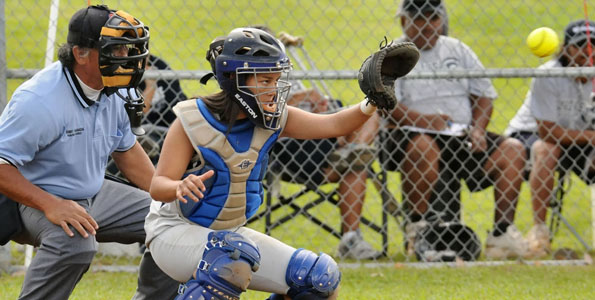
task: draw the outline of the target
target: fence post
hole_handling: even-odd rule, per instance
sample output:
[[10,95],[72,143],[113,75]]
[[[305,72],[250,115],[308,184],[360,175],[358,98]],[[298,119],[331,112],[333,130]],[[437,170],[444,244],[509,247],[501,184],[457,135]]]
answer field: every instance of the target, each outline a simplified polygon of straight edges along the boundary
[[6,82],[7,74],[6,48],[5,16],[5,0],[0,0],[0,112],[2,112],[7,103],[7,86]]
[[591,213],[592,211],[591,218],[591,223],[592,237],[592,241],[591,245],[592,249],[595,249],[595,184],[591,184],[593,185],[590,185],[591,193]]
[[[7,90],[6,79],[7,75],[6,56],[6,45],[5,22],[5,0],[0,0],[0,113],[2,112],[7,103]],[[0,246],[0,274],[3,272],[10,272],[10,264],[11,258],[10,247],[10,243],[4,246]]]

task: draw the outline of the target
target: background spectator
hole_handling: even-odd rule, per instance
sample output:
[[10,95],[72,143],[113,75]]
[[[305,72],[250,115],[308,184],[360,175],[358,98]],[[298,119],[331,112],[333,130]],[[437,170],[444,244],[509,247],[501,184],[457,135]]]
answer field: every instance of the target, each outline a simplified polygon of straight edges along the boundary
[[[396,82],[395,91],[400,102],[392,113],[391,123],[399,127],[392,132],[393,144],[389,146],[390,157],[402,173],[402,188],[409,208],[408,223],[406,227],[406,244],[411,255],[415,235],[425,227],[432,214],[457,213],[445,211],[431,211],[430,200],[433,193],[441,197],[435,185],[446,169],[458,187],[458,178],[463,178],[471,191],[478,191],[493,185],[496,204],[493,229],[486,240],[486,257],[499,258],[511,256],[523,256],[526,252],[526,244],[522,236],[513,223],[522,178],[519,171],[524,168],[525,160],[522,144],[515,139],[505,138],[486,130],[492,113],[492,100],[498,95],[488,78],[467,79],[442,79],[404,80]],[[398,14],[404,35],[399,41],[411,41],[420,49],[421,57],[413,71],[435,71],[443,68],[454,69],[483,69],[481,62],[470,48],[457,39],[442,35],[446,10],[441,0],[403,0]]]
[[[533,219],[534,225],[528,233],[529,253],[532,257],[541,257],[546,255],[551,251],[550,238],[550,233],[545,223],[548,203],[553,191],[555,171],[559,167],[570,169],[591,185],[595,181],[594,150],[595,140],[595,107],[592,80],[584,77],[542,77],[533,79],[528,97],[530,112],[536,120],[536,129],[540,138],[533,143],[531,150],[533,157],[533,168],[530,175],[530,182],[534,215]],[[567,25],[564,32],[564,42],[557,56],[539,67],[543,69],[565,67],[580,67],[589,66],[589,43],[593,44],[595,39],[587,34],[588,30],[593,34],[595,23],[578,20]]]

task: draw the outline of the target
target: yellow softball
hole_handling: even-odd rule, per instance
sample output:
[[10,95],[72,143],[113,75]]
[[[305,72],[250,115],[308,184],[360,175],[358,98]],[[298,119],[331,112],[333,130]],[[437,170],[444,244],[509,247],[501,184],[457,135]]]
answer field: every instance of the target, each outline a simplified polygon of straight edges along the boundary
[[533,54],[539,57],[545,57],[553,54],[557,51],[559,44],[559,40],[558,36],[556,32],[550,28],[546,27],[541,27],[532,31],[528,36],[526,41],[527,45]]

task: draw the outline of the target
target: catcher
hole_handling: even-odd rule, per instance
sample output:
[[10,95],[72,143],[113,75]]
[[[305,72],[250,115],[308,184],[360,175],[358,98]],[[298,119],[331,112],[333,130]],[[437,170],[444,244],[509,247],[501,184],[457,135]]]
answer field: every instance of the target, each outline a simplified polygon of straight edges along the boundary
[[[345,135],[361,126],[377,109],[395,106],[390,97],[369,98],[360,104],[329,115],[312,114],[286,105],[286,97],[291,85],[281,78],[292,69],[282,45],[271,35],[261,30],[252,28],[236,28],[226,38],[213,40],[207,53],[214,75],[222,90],[215,94],[181,102],[174,107],[177,118],[169,129],[151,186],[151,197],[164,203],[155,202],[146,220],[147,244],[160,268],[173,278],[187,284],[181,285],[179,299],[238,299],[247,288],[274,293],[269,299],[336,299],[341,274],[336,263],[329,255],[291,247],[278,240],[244,226],[247,219],[255,214],[263,200],[262,180],[266,170],[268,154],[276,140],[282,136],[304,139],[316,139]],[[411,44],[389,48],[407,54],[418,51]]]

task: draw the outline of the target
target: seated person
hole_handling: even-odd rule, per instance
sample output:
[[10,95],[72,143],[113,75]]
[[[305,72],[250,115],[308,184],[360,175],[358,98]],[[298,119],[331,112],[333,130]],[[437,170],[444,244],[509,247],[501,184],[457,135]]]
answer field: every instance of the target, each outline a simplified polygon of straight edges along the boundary
[[[537,132],[537,123],[530,110],[530,102],[534,95],[529,91],[526,96],[524,102],[510,122],[504,133],[504,135],[518,140],[522,142],[526,151],[526,157],[530,158],[530,151],[533,143],[539,139],[539,136]],[[529,159],[526,164],[524,175],[524,179],[528,179],[532,164],[531,160]]]
[[[447,168],[452,174],[457,184],[462,177],[471,191],[480,191],[494,184],[495,204],[494,227],[486,241],[486,257],[493,259],[522,256],[526,254],[526,243],[514,223],[515,212],[522,180],[521,171],[526,163],[522,144],[517,140],[486,131],[492,112],[492,100],[498,96],[489,79],[480,78],[462,79],[438,79],[408,80],[396,81],[395,90],[399,102],[391,114],[390,122],[399,127],[391,132],[395,146],[388,149],[392,162],[397,165],[402,175],[402,187],[408,208],[408,223],[405,228],[407,253],[413,255],[413,242],[416,234],[427,225],[432,213],[439,215],[445,212],[430,212],[430,200],[432,193],[443,192],[434,190],[440,174]],[[473,51],[461,41],[441,34],[445,9],[442,1],[416,0],[404,0],[399,15],[404,34],[400,41],[412,41],[420,50],[420,59],[413,72],[434,71],[441,66],[446,66],[450,69],[482,70],[483,66]],[[468,129],[456,133],[446,134],[439,133],[455,123]]]
[[[548,203],[554,189],[554,173],[558,166],[572,170],[582,179],[590,184],[595,182],[595,167],[593,163],[593,151],[595,143],[595,107],[593,103],[592,81],[584,77],[542,77],[533,79],[528,97],[530,113],[536,119],[536,131],[540,138],[532,144],[533,168],[530,175],[530,183],[532,198],[534,225],[527,235],[530,257],[541,257],[546,255],[551,251],[550,240],[550,233],[545,223]],[[566,27],[564,41],[559,53],[555,58],[540,66],[540,69],[567,67],[580,67],[589,66],[588,43],[595,43],[594,37],[589,40],[585,21],[580,20],[571,23]],[[595,27],[595,22],[589,22],[589,27],[592,31]]]
[[[145,106],[144,113],[146,114],[145,123],[148,123],[168,128],[175,119],[175,115],[171,109],[176,103],[187,98],[182,89],[178,79],[145,79],[139,84],[139,89],[142,91],[145,102]],[[163,59],[151,54],[148,59],[147,70],[172,70],[169,66]]]
[[[338,192],[340,196],[339,207],[342,218],[342,236],[337,253],[340,258],[367,259],[374,259],[380,257],[382,253],[372,248],[372,246],[363,239],[359,226],[366,191],[367,167],[376,156],[374,149],[369,146],[374,139],[378,126],[377,114],[375,115],[358,130],[348,136],[318,140],[281,139],[275,146],[273,150],[276,156],[277,167],[281,168],[286,175],[295,178],[301,183],[313,185],[320,185],[331,182],[339,182]],[[328,112],[328,98],[323,96],[317,91],[313,89],[307,89],[295,93],[289,96],[288,104],[300,107],[311,107],[311,112],[320,113]]]
[[[319,185],[331,182],[339,182],[338,192],[340,196],[339,207],[342,218],[342,230],[343,234],[338,248],[337,255],[342,258],[365,259],[376,259],[383,255],[365,241],[359,228],[363,205],[366,192],[367,167],[377,155],[370,145],[377,133],[379,118],[375,113],[361,128],[350,134],[343,137],[318,140],[300,140],[289,138],[281,139],[275,146],[273,150],[277,157],[276,161],[285,173],[285,177],[289,176],[298,178],[298,182],[313,185]],[[330,99],[315,89],[307,88],[299,81],[293,81],[292,92],[288,99],[288,105],[295,106],[314,113],[328,113],[334,110],[341,109],[342,105],[340,101]],[[279,37],[286,47],[299,46],[302,41],[302,37],[294,37],[284,33]],[[250,26],[261,29],[273,35],[271,29],[263,25]]]
[[[143,125],[147,132],[145,136],[139,137],[139,142],[154,164],[158,161],[160,150],[167,130],[176,117],[171,108],[178,102],[187,98],[181,87],[179,79],[151,79],[146,78],[140,83],[139,88],[142,92],[145,103]],[[170,66],[163,59],[151,54],[147,63],[147,70],[171,70]]]

